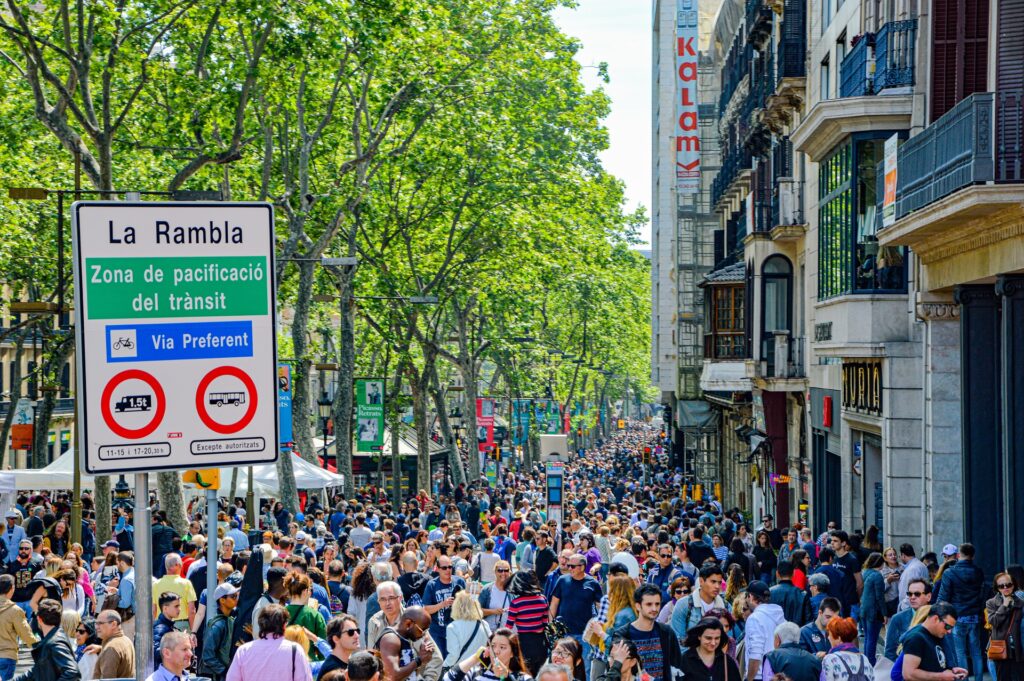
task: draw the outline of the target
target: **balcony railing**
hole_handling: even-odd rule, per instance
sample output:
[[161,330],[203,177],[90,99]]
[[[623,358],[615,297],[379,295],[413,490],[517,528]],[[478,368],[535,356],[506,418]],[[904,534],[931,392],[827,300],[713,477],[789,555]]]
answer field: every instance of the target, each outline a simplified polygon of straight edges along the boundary
[[783,332],[779,332],[762,337],[761,346],[762,378],[798,378],[805,377],[804,360],[805,337],[793,337]]
[[994,158],[994,93],[976,93],[964,99],[932,124],[903,144],[899,150],[897,182],[896,217],[901,218],[968,185],[997,179]]
[[914,85],[915,46],[917,22],[915,18],[909,20],[889,22],[880,29],[875,39],[875,72],[872,83],[872,91],[877,93],[888,88],[909,87]]
[[751,162],[751,155],[748,150],[741,148],[733,148],[726,153],[723,159],[722,166],[712,182],[712,205],[716,205],[742,170],[750,168]]
[[747,40],[753,47],[761,48],[771,35],[772,23],[772,11],[765,0],[746,0],[746,18]]
[[914,86],[915,47],[917,23],[916,19],[888,22],[876,34],[866,33],[850,51],[840,64],[840,97],[862,96],[879,93],[886,89]]
[[871,83],[869,70],[870,50],[874,38],[872,34],[865,34],[851,49],[840,64],[840,97],[850,97],[863,96],[871,93]]

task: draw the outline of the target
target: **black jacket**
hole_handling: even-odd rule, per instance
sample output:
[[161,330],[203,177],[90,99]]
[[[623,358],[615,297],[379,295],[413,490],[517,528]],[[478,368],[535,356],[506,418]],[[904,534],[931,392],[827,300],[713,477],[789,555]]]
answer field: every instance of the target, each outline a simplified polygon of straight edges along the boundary
[[161,612],[154,623],[153,628],[153,645],[154,651],[153,655],[154,671],[159,668],[162,661],[162,657],[160,653],[160,642],[164,635],[174,629],[174,624]]
[[808,594],[794,585],[789,581],[782,581],[771,588],[771,602],[782,607],[785,619],[802,627],[813,619],[811,606]]
[[933,598],[933,602],[945,601],[950,603],[956,611],[958,618],[966,616],[977,616],[981,614],[986,601],[986,586],[984,572],[971,560],[958,560],[955,564],[943,571],[938,592]]
[[78,669],[71,642],[59,626],[54,628],[32,648],[31,653],[34,663],[31,669],[16,677],[16,681],[81,681],[81,676]]
[[783,644],[778,648],[768,653],[765,658],[775,674],[784,673],[792,681],[818,681],[820,677],[822,668],[821,660],[815,655],[807,651],[797,642]]
[[153,524],[151,527],[152,545],[152,551],[154,564],[154,568],[163,561],[165,556],[173,552],[172,541],[174,538],[179,536],[178,532],[172,527],[162,524]]
[[218,611],[211,620],[206,632],[199,669],[201,675],[208,676],[216,681],[225,677],[232,655],[233,617],[226,617]]
[[[735,660],[727,654],[721,652],[716,656],[711,668],[706,667],[695,648],[689,648],[682,654],[679,668],[682,672],[685,681],[740,681],[741,677],[739,668]],[[728,672],[726,676],[726,666],[728,666]]]
[[[662,649],[664,657],[663,664],[663,681],[673,681],[673,669],[678,669],[682,664],[682,651],[677,637],[670,626],[655,621],[654,625],[659,634]],[[631,640],[630,631],[631,624],[626,624],[614,631],[613,638],[618,637],[626,638]]]

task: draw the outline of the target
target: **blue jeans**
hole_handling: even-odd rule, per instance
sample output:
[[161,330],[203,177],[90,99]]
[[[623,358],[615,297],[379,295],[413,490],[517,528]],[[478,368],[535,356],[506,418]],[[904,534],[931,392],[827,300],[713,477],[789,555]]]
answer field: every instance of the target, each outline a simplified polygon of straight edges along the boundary
[[980,624],[976,622],[969,622],[965,623],[958,621],[952,632],[954,646],[956,653],[956,666],[962,667],[969,670],[975,681],[982,681],[986,667],[985,660],[981,645],[980,632]]
[[0,680],[5,681],[9,681],[14,678],[16,668],[17,660],[4,658],[0,658]]
[[574,639],[581,645],[582,653],[582,658],[584,661],[585,672],[589,681],[590,669],[590,665],[586,663],[593,657],[594,649],[589,643],[585,642],[582,635],[576,635],[571,633],[566,636]]
[[863,651],[873,666],[876,661],[876,653],[879,636],[882,625],[882,620],[863,621],[864,633],[864,640]]

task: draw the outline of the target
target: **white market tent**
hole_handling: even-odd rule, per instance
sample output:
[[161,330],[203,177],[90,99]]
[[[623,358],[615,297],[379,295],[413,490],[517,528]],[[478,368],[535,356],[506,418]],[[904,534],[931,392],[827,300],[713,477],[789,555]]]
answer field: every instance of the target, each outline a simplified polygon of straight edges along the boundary
[[[18,469],[6,471],[5,475],[13,476],[15,489],[70,489],[73,485],[74,461],[71,451],[65,451],[61,456],[43,469]],[[297,489],[321,489],[341,486],[345,480],[343,476],[323,469],[294,455],[292,461],[294,475]],[[268,463],[253,466],[254,493],[263,496],[279,496],[277,465]],[[248,484],[248,467],[239,467],[235,494],[244,494]],[[220,468],[221,487],[219,494],[228,495],[233,468]],[[83,488],[93,489],[93,476],[83,473],[81,483]],[[134,486],[134,475],[126,475],[126,482]],[[150,477],[150,487],[156,488],[156,475]]]

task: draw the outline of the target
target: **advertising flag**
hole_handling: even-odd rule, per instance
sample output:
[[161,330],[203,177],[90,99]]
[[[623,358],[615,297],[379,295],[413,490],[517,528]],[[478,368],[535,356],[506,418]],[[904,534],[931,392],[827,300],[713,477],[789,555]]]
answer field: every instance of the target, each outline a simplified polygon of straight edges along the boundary
[[487,451],[494,446],[494,400],[490,398],[477,398],[476,408],[477,412],[477,438],[479,451]]
[[292,427],[292,391],[290,366],[286,364],[278,364],[278,395],[279,427],[279,439],[281,444],[289,443],[293,440]]
[[511,438],[513,446],[525,446],[529,439],[530,419],[530,400],[520,399],[512,401],[513,414],[512,415],[512,431]]
[[384,380],[379,378],[369,378],[356,380],[356,408],[357,452],[365,453],[382,451],[384,442]]

